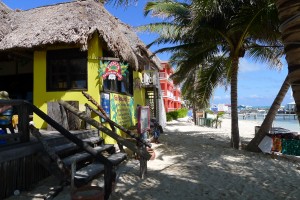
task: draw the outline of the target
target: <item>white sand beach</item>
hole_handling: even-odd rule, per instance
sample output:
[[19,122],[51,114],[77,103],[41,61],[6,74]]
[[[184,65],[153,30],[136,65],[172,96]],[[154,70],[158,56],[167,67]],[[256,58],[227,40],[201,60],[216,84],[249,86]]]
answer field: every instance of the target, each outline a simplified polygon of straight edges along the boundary
[[[176,121],[168,122],[164,132],[160,138],[161,143],[153,145],[156,155],[156,159],[148,161],[148,173],[144,179],[139,179],[139,162],[134,159],[130,159],[118,169],[117,183],[114,191],[111,196],[110,200],[180,200],[187,199],[191,200],[214,199],[218,200],[223,199],[237,200],[252,199],[260,200],[270,199],[274,200],[278,199],[300,199],[300,191],[298,186],[300,179],[300,167],[298,162],[261,153],[253,153],[242,150],[235,150],[229,147],[230,135],[230,119],[223,119],[222,128],[209,128],[197,126],[187,122],[184,118]],[[241,139],[248,142],[254,135],[254,128],[257,124],[253,122],[239,121]],[[70,192],[68,187],[54,199],[70,199]],[[35,199],[33,198],[25,198],[26,194],[22,192],[21,196],[15,197],[9,199]],[[47,187],[47,182],[42,182],[39,186]],[[36,194],[38,190],[35,191],[30,194]]]
[[[161,144],[155,145],[156,159],[148,161],[148,173],[146,178],[142,180],[138,177],[138,164],[136,163],[135,168],[127,168],[128,171],[121,174],[118,180],[117,186],[112,196],[112,199],[127,199],[170,200],[193,199],[197,200],[202,199],[263,199],[300,199],[300,191],[298,186],[300,179],[299,163],[295,163],[279,157],[273,158],[269,155],[265,155],[261,153],[253,153],[242,150],[235,150],[229,147],[230,135],[230,119],[223,119],[222,128],[218,129],[195,126],[182,120],[169,122],[165,130],[165,133],[161,135]],[[240,134],[243,141],[249,141],[254,135],[254,127],[259,124],[252,122],[239,121]]]

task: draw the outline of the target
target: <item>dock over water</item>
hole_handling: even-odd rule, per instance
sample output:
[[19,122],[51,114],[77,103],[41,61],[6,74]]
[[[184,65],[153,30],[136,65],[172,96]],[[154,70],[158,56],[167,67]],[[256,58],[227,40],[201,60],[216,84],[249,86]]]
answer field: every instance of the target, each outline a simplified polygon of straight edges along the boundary
[[[267,114],[253,113],[248,113],[244,114],[240,114],[243,118],[244,119],[255,119],[259,117],[260,118],[265,118]],[[283,114],[279,113],[281,114],[276,114],[275,119],[291,120],[297,120],[297,115],[295,114]]]

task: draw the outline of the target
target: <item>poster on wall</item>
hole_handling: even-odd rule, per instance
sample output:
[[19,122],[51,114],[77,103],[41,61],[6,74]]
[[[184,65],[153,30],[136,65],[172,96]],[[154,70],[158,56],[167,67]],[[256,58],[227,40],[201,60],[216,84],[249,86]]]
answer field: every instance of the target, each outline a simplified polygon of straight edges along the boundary
[[[110,95],[107,93],[101,93],[101,105],[103,109],[106,113],[109,118],[110,118]],[[102,118],[101,117],[101,122],[105,122],[106,121]]]
[[141,134],[147,131],[148,130],[150,130],[150,110],[148,106],[139,106],[138,109],[138,133]]
[[134,115],[134,102],[133,97],[118,94],[114,93],[110,93],[110,107],[111,119],[115,122],[125,127],[129,127],[134,125],[135,116]]
[[115,61],[102,61],[101,59],[100,63],[100,67],[98,71],[99,75],[99,77],[102,77],[104,81],[105,79],[112,80],[116,80],[120,81],[125,77],[128,72],[127,70],[128,66],[128,65],[121,62]]

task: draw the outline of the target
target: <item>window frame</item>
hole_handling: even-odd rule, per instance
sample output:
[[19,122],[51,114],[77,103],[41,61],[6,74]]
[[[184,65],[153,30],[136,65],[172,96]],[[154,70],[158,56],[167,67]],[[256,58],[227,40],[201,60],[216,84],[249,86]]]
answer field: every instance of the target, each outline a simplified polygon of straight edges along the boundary
[[[121,81],[117,80],[117,78],[114,80],[109,80],[107,79],[103,80],[102,92],[111,93],[115,93],[122,94],[130,96],[131,96],[135,95],[132,93],[134,92],[133,87],[133,70],[129,65],[127,69],[128,71],[128,72],[127,76],[123,77]],[[114,83],[114,87],[112,88],[107,88],[106,84],[108,84],[109,83]],[[122,91],[122,82],[125,88],[125,91]]]
[[[46,88],[47,92],[64,91],[84,91],[88,90],[88,51],[82,51],[78,48],[69,48],[71,49],[66,49],[48,50],[46,54]],[[80,81],[84,81],[83,86],[79,87],[74,86],[74,82],[75,83]],[[60,87],[58,81],[60,79],[62,80],[61,84],[67,84]],[[65,64],[58,65],[54,62],[65,62]],[[82,78],[75,79],[73,78],[77,76]],[[79,67],[78,70],[74,70],[75,67]],[[62,71],[58,71],[60,67]]]

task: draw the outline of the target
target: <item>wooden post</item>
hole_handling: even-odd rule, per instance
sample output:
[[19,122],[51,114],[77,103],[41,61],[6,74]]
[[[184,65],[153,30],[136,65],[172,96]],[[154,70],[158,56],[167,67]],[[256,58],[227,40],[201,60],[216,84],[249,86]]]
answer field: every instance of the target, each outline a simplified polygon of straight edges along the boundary
[[24,104],[20,104],[22,105],[19,105],[17,109],[18,109],[18,121],[19,119],[18,126],[18,131],[22,133],[22,135],[20,139],[21,143],[28,142],[30,140],[29,125],[29,111],[28,107]]
[[[67,117],[67,121],[69,128],[69,130],[79,130],[80,128],[80,120],[77,116],[70,112],[66,111]],[[78,109],[79,109],[79,101],[65,101],[74,107]]]
[[[85,104],[86,110],[87,111],[85,111],[87,115],[87,116],[91,117],[91,109],[86,105]],[[87,124],[84,120],[85,128],[85,129],[90,130],[91,128],[91,126],[88,122]]]
[[[143,158],[145,157],[140,156],[139,161],[140,159],[140,178],[143,179],[147,173],[147,159]],[[141,150],[147,151],[146,148],[147,147],[143,144],[139,145],[140,152],[141,151],[143,151]],[[140,137],[143,141],[147,136],[147,132],[143,132],[145,133],[140,134]]]
[[[67,130],[69,130],[69,127],[67,119],[67,114],[65,110],[66,109],[62,109],[58,102],[48,102],[47,105],[47,112],[48,116],[54,120],[64,128]],[[51,131],[56,130],[56,129],[52,127],[52,126],[48,124],[47,129],[49,131]]]

